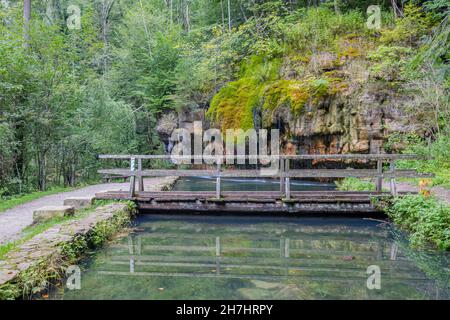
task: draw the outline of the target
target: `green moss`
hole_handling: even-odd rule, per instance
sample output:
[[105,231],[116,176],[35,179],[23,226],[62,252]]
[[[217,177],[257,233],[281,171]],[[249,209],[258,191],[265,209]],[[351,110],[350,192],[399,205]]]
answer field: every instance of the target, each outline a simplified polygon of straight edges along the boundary
[[260,87],[254,81],[244,78],[230,83],[219,91],[214,97],[211,102],[210,108],[207,113],[210,118],[224,129],[234,129],[241,128],[245,130],[253,127],[253,110],[259,101],[259,91]]
[[263,57],[257,56],[252,56],[243,62],[240,73],[241,77],[239,80],[229,83],[225,86],[213,97],[207,114],[215,123],[220,125],[222,129],[245,129],[253,128],[253,111],[259,104],[261,100],[261,93],[265,83],[276,79],[281,62],[279,59],[275,59],[269,60]]
[[295,80],[279,80],[266,86],[264,93],[264,100],[263,109],[273,111],[284,106],[289,107],[294,114],[299,114],[302,109],[311,97],[311,89],[309,83]]
[[210,108],[206,114],[216,123],[220,125],[222,129],[242,129],[246,130],[254,126],[253,117],[255,108],[261,106],[264,111],[268,112],[269,117],[263,120],[270,122],[274,113],[280,108],[289,108],[294,115],[299,115],[308,101],[313,100],[315,104],[322,98],[333,93],[337,83],[340,79],[336,80],[325,77],[319,78],[310,78],[303,80],[283,80],[267,81],[262,83],[250,78],[243,78],[237,81],[230,83],[219,91],[212,100]]

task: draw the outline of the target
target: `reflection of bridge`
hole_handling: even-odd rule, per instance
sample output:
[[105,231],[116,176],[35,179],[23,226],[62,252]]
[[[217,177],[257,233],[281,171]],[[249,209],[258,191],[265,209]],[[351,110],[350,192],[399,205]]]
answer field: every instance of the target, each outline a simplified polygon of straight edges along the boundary
[[[178,210],[196,212],[262,212],[285,213],[352,213],[356,212],[374,213],[378,212],[372,202],[372,198],[391,194],[398,195],[396,188],[396,178],[409,177],[429,177],[429,174],[418,173],[414,170],[396,170],[396,161],[402,159],[418,159],[417,155],[377,154],[349,154],[347,155],[310,155],[254,157],[250,156],[212,156],[210,160],[215,160],[214,168],[205,164],[197,164],[196,157],[176,157],[183,167],[190,165],[199,166],[203,169],[143,169],[143,161],[153,161],[174,160],[170,155],[100,155],[99,159],[108,159],[127,163],[130,169],[103,169],[98,172],[104,175],[110,176],[130,177],[130,187],[129,192],[108,192],[96,195],[101,199],[131,199],[137,201],[140,209],[160,212]],[[376,180],[376,191],[372,192],[310,191],[291,191],[291,179],[296,178],[310,179],[314,178],[325,179],[346,177],[369,178]],[[215,192],[183,192],[177,191],[155,192],[144,191],[143,184],[143,177],[162,177],[165,176],[191,177],[200,176],[210,176],[216,178]],[[225,192],[221,191],[221,181],[222,177],[242,177],[246,178],[265,177],[277,178],[280,182],[279,192],[257,192],[251,191]],[[342,169],[297,169],[302,161],[309,161],[315,163],[327,161],[333,163],[348,166],[357,163],[360,167],[363,163],[367,167],[373,166],[373,169],[346,168]],[[247,167],[251,166],[252,160],[271,160],[272,169],[267,166],[256,164],[256,169],[230,169],[226,163],[230,160],[238,160]],[[390,193],[382,192],[382,179],[390,179]]]
[[156,277],[177,277],[199,279],[234,279],[268,281],[266,290],[277,284],[287,285],[291,282],[301,286],[304,281],[327,282],[344,290],[365,288],[367,277],[367,267],[373,264],[381,268],[384,290],[399,286],[431,292],[434,284],[424,273],[412,264],[394,242],[388,240],[386,230],[347,230],[343,229],[329,230],[308,230],[286,224],[281,235],[277,236],[273,233],[267,234],[262,230],[248,229],[227,225],[224,229],[199,227],[188,228],[163,225],[162,228],[154,227],[154,231],[141,233],[128,237],[128,241],[110,247],[106,260],[97,268],[97,274],[107,276]]

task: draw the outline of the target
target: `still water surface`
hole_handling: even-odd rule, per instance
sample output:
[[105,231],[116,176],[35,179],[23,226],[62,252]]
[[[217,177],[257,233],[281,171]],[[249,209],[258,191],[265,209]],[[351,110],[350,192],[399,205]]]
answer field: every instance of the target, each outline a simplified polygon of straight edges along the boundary
[[[54,299],[449,299],[449,268],[448,257],[435,251],[417,251],[410,248],[404,235],[389,224],[373,220],[357,218],[323,218],[188,216],[142,215],[135,221],[136,227],[134,232],[117,240],[94,253],[84,262],[80,290],[57,289],[50,296]],[[238,179],[223,182],[223,190],[278,190],[278,182],[267,180],[253,181]],[[212,190],[215,181],[207,178],[182,179],[175,185],[175,190]],[[368,289],[367,284],[367,268],[374,265],[380,267],[381,277],[380,289]],[[333,189],[332,185],[295,181],[292,190],[322,190]]]

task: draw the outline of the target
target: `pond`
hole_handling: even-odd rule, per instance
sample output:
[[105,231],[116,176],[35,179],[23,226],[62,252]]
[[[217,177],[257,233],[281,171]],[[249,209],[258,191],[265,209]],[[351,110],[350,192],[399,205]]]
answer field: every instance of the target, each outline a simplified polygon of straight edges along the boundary
[[[434,251],[411,250],[404,235],[389,223],[383,221],[359,218],[318,218],[225,216],[171,215],[141,215],[136,219],[134,232],[116,240],[89,256],[83,263],[80,290],[59,289],[52,291],[49,298],[56,299],[449,299],[449,282],[448,255]],[[257,190],[277,190],[278,186],[275,181],[224,181],[224,190],[239,190],[244,183],[246,190],[253,186]],[[198,179],[180,180],[175,187],[176,190],[202,190],[214,186],[214,180]],[[293,183],[293,189],[308,190],[333,189],[332,185],[298,181]],[[372,280],[367,283],[374,270],[379,270],[379,289],[374,288]]]

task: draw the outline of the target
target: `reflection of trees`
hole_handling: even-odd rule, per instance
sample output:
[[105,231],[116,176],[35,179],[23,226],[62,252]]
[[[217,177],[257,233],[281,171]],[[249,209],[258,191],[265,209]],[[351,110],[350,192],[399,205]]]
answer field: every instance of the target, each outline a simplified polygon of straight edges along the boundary
[[436,299],[450,298],[448,293],[450,281],[449,269],[447,269],[448,263],[448,254],[444,252],[439,253],[435,250],[429,249],[421,249],[413,248],[404,233],[391,226],[390,231],[393,238],[395,246],[399,248],[403,255],[412,261],[431,279],[435,280],[437,286],[436,291]]

